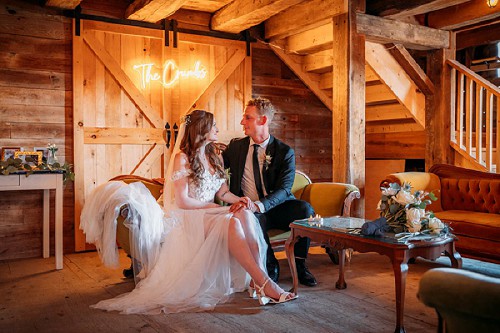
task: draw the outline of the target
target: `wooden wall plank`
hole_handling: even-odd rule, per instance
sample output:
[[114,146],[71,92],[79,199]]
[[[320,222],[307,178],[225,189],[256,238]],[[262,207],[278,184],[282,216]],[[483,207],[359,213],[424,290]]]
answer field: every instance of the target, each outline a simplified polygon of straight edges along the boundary
[[[48,142],[55,143],[59,149],[57,155],[60,161],[66,161],[73,164],[72,109],[71,20],[60,15],[60,11],[44,8],[32,1],[1,0],[0,10],[0,109],[0,146],[20,146],[30,151],[35,147],[46,147]],[[41,256],[42,193],[38,191],[22,191],[0,196],[0,205],[5,208],[8,220],[22,222],[18,229],[11,224],[5,229],[0,229],[0,260],[25,257]],[[71,183],[64,188],[63,205],[64,251],[68,252],[74,249],[73,223],[74,209],[73,197],[74,189]],[[51,229],[54,228],[53,193],[52,195]],[[5,127],[4,119],[8,119],[8,135],[4,135]],[[2,252],[5,247],[8,251]]]
[[62,73],[43,71],[8,69],[0,68],[0,86],[13,86],[29,88],[33,88],[55,90],[71,90],[72,87],[70,75],[66,75]]
[[6,33],[10,33],[14,35],[29,36],[51,39],[64,39],[71,35],[71,24],[69,19],[50,20],[47,16],[40,15],[38,18],[31,13],[30,15],[34,20],[29,20],[24,16],[15,14],[13,15],[0,15],[0,30]]
[[408,132],[393,133],[381,133],[371,134],[367,133],[366,138],[366,158],[369,159],[425,159],[425,145],[422,143],[426,141],[425,133],[424,131],[416,132]]
[[2,96],[2,104],[16,104],[20,105],[27,104],[35,104],[41,106],[62,106],[71,105],[71,100],[72,96],[71,92],[67,92],[59,90],[36,89],[17,87],[8,87],[0,86],[0,96]]
[[7,119],[11,122],[41,123],[48,122],[46,123],[61,124],[71,122],[72,116],[72,107],[56,106],[23,105],[2,105],[2,101],[0,99],[0,119]]

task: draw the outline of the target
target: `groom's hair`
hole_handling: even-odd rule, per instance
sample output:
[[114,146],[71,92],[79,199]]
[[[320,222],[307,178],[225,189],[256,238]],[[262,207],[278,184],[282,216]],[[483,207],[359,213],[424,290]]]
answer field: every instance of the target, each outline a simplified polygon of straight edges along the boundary
[[275,108],[272,104],[271,101],[265,98],[259,97],[255,97],[257,98],[250,99],[247,104],[247,106],[255,106],[257,110],[261,116],[264,115],[268,118],[269,122],[273,120],[275,112],[276,112]]

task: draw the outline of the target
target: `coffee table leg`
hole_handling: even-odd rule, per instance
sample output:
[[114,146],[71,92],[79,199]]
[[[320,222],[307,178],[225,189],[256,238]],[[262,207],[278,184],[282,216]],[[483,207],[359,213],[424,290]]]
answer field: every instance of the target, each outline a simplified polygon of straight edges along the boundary
[[454,242],[453,242],[446,244],[445,251],[445,255],[450,258],[451,263],[453,268],[462,268],[462,260],[461,256],[455,249]]
[[406,285],[406,279],[408,270],[407,259],[405,254],[402,258],[392,258],[395,279],[396,299],[396,326],[395,333],[403,333],[407,331],[405,331],[403,322],[404,316],[405,289]]
[[339,264],[339,278],[337,282],[336,283],[336,288],[339,289],[346,289],[347,286],[345,280],[344,276],[345,270],[345,249],[340,249],[342,250],[338,250]]
[[294,236],[294,229],[291,229],[291,234],[287,240],[285,244],[285,248],[286,254],[291,272],[293,282],[293,286],[291,292],[295,293],[297,296],[298,290],[298,280],[294,251],[294,246],[298,239]]

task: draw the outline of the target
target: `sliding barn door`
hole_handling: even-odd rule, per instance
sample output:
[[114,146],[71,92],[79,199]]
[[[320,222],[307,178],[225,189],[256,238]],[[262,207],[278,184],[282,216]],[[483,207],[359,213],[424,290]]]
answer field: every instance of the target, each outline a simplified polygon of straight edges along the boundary
[[172,128],[174,124],[179,124],[179,118],[194,108],[209,110],[214,113],[220,132],[221,141],[226,142],[232,137],[242,136],[240,121],[245,102],[251,97],[251,58],[246,56],[244,43],[190,35],[178,34],[178,48],[165,46],[164,31],[90,21],[81,21],[80,36],[73,37],[74,115],[75,213],[75,250],[86,250],[85,237],[79,228],[79,219],[86,197],[99,185],[118,175],[131,174],[149,178],[163,177],[174,143],[172,138],[170,148],[166,147],[166,122]]

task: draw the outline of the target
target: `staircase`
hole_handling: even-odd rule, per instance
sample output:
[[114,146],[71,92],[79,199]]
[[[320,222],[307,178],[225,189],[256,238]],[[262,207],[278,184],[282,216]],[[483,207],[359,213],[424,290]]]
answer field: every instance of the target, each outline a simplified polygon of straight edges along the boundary
[[446,62],[452,68],[452,91],[451,137],[450,144],[456,152],[469,166],[479,170],[495,173],[500,173],[498,165],[500,161],[500,89],[453,59]]
[[[365,47],[366,63],[365,70],[366,88],[365,92],[366,106],[366,133],[387,133],[425,131],[425,95],[421,92],[432,89],[424,79],[417,82],[407,74],[404,68],[414,68],[416,73],[420,70],[406,49],[400,46],[394,46],[391,51],[381,44],[366,42]],[[303,34],[299,34],[288,38],[280,43],[276,41],[271,48],[276,54],[309,88],[328,108],[332,111],[333,78],[333,65],[331,43],[319,44],[318,39],[314,39],[315,43],[314,48],[307,46],[308,38],[301,38],[300,48],[289,40]],[[398,54],[397,61],[394,52]],[[330,26],[329,31],[333,30]]]
[[[391,133],[414,132],[422,133],[425,129],[425,95],[431,96],[434,92],[433,84],[405,48],[399,44],[383,45],[367,41],[365,45],[366,113],[366,133]],[[455,164],[487,172],[500,173],[497,166],[500,161],[500,118],[499,109],[500,89],[456,61],[449,60],[446,65],[451,66],[453,78],[452,89],[451,146],[455,151]],[[333,29],[331,23],[273,42],[270,47],[328,108],[332,111],[333,79],[332,34]]]

